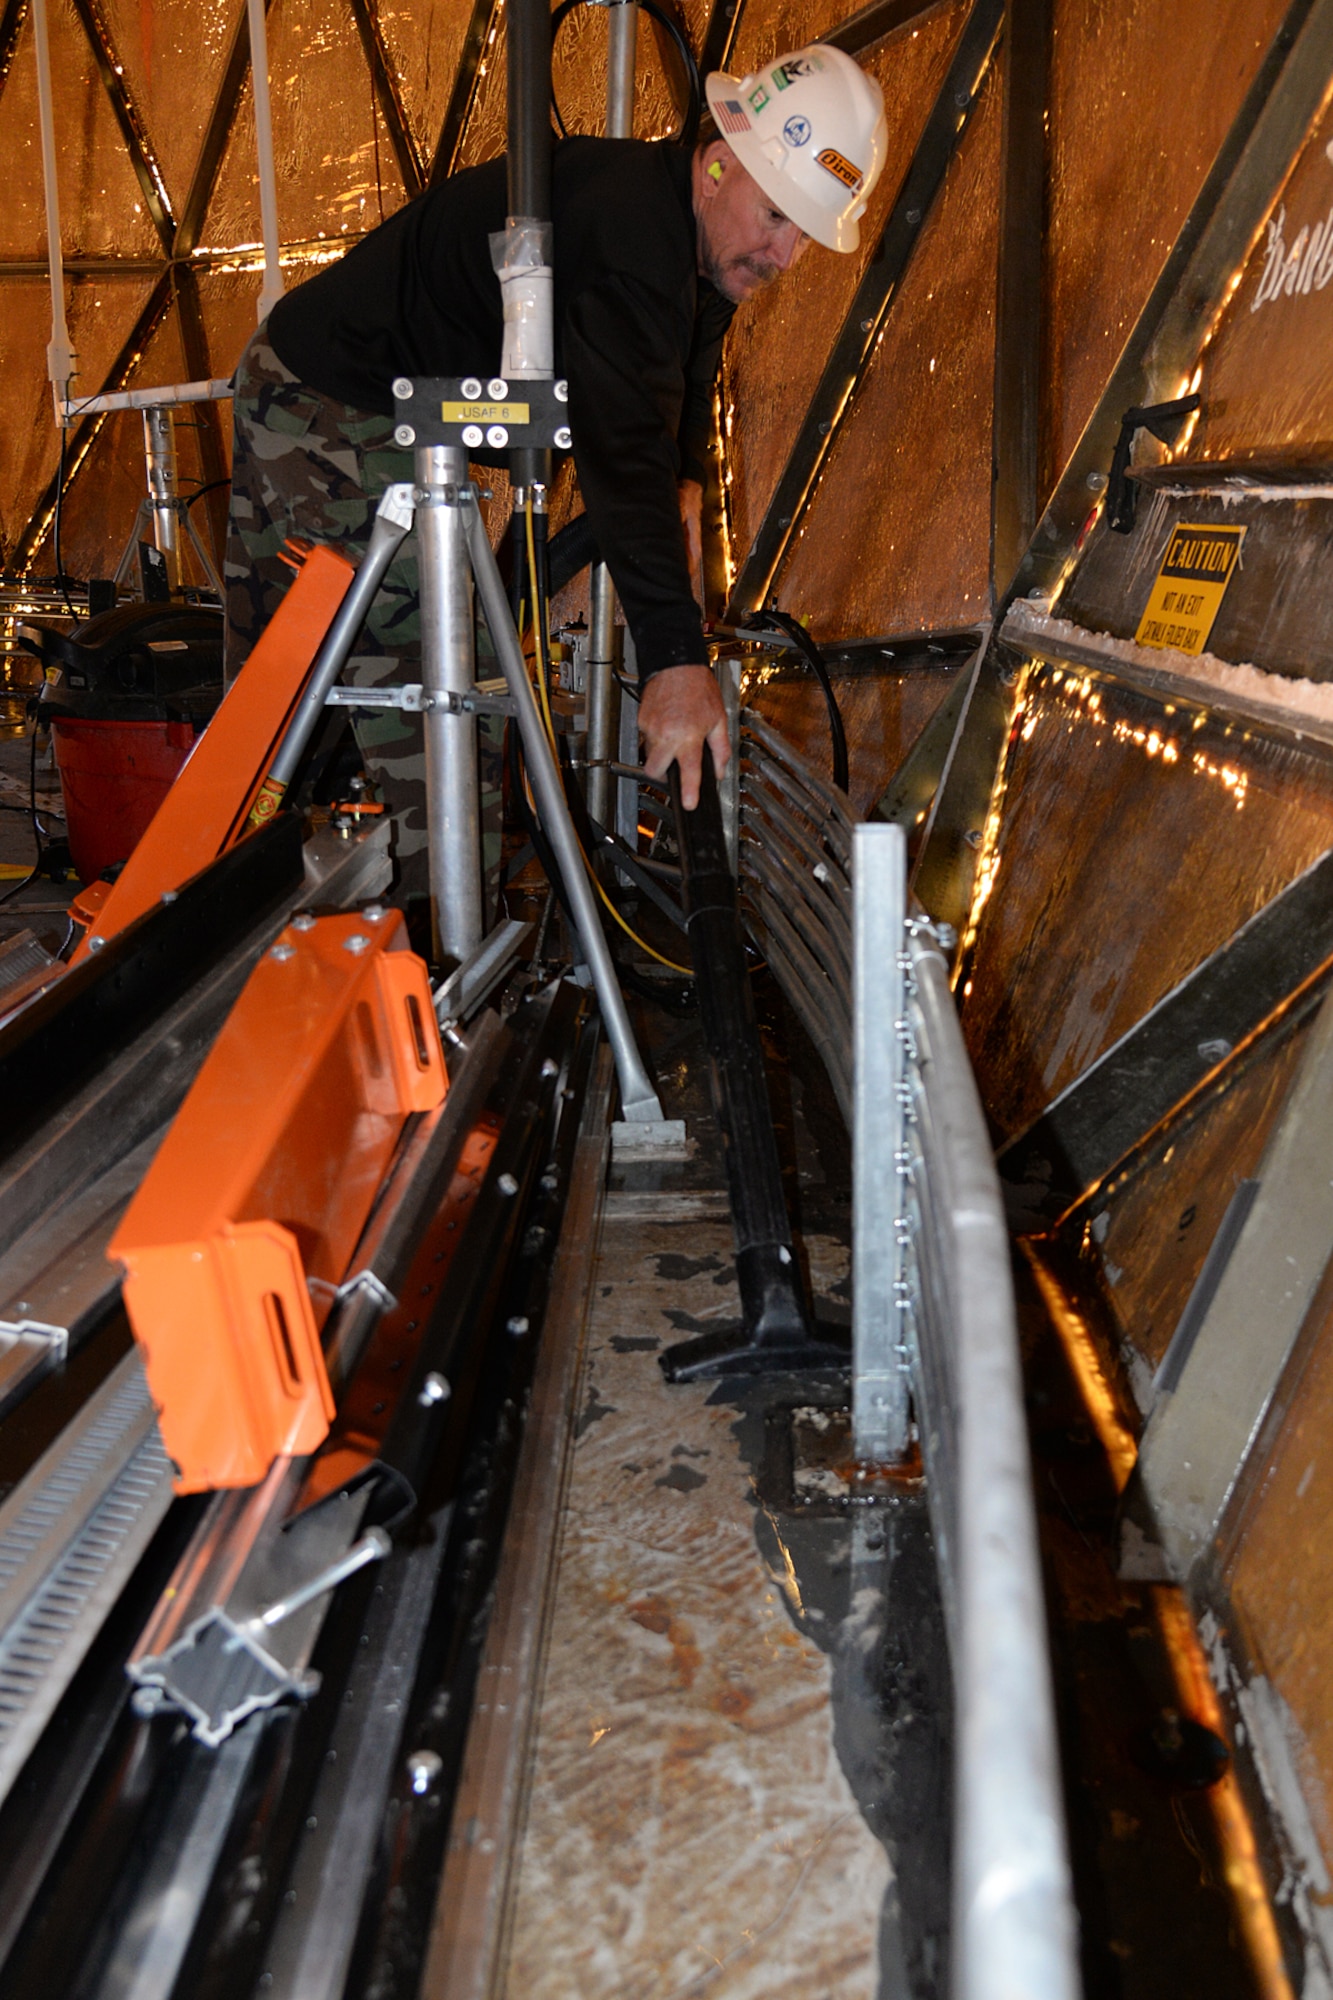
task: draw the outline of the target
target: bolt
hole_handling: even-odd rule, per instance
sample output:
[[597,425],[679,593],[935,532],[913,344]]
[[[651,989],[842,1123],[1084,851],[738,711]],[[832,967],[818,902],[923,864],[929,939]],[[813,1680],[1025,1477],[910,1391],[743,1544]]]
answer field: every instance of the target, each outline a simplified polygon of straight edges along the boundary
[[294,930],[304,933],[313,929],[316,923],[316,919],[313,913],[308,911],[302,911],[293,916],[290,927]]
[[370,941],[363,933],[353,933],[344,942],[344,949],[354,954],[359,954],[370,948]]
[[1098,469],[1088,473],[1086,480],[1087,488],[1093,492],[1100,492],[1108,485],[1108,479],[1106,474]]
[[89,937],[88,942],[88,948],[90,953],[99,951],[104,947],[105,939],[99,935],[94,935]]
[[507,1330],[511,1336],[520,1337],[526,1334],[529,1330],[530,1322],[526,1316],[513,1316],[507,1322]]
[[443,1763],[439,1754],[431,1750],[416,1750],[408,1756],[406,1766],[413,1793],[418,1796],[426,1795],[442,1773]]
[[860,322],[860,328],[863,333],[867,333],[872,330],[874,322],[870,317]]
[[414,384],[406,378],[400,376],[394,380],[392,387],[394,398],[399,401],[408,401],[412,399],[414,392]]
[[498,1176],[497,1185],[499,1192],[507,1197],[511,1197],[518,1192],[519,1184],[513,1174],[506,1172]]
[[921,217],[921,211],[918,209],[907,210],[905,219],[909,225],[913,225],[919,224]]
[[405,448],[414,444],[416,440],[416,433],[412,426],[405,424],[399,424],[395,429],[393,434],[395,443]]
[[361,913],[363,920],[372,923],[379,923],[383,918],[385,913],[383,905],[378,902],[372,902],[364,907]]
[[289,943],[278,942],[271,948],[270,957],[279,962],[285,962],[295,957],[295,947]]
[[425,1378],[418,1396],[418,1405],[428,1408],[449,1399],[451,1392],[450,1384],[439,1372],[431,1371]]
[[550,1078],[558,1074],[559,1066],[554,1059],[548,1057],[542,1062],[540,1074],[545,1078]]
[[178,898],[178,891],[173,889],[169,889],[163,892],[161,899],[162,903],[168,905],[175,902]]

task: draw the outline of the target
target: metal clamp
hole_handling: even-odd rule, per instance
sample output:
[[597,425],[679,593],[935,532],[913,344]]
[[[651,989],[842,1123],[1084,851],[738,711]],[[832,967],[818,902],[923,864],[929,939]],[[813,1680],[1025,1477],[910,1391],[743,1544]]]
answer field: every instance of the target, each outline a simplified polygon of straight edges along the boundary
[[439,713],[512,716],[516,713],[512,697],[480,689],[462,695],[449,691],[427,692],[420,682],[379,687],[335,686],[327,692],[324,705],[375,711],[400,711],[412,713]]

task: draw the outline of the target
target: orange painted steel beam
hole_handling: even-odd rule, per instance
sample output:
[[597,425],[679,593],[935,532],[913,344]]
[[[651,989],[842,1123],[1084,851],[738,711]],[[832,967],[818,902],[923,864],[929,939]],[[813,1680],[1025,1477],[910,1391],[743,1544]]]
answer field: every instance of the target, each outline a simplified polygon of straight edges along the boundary
[[247,661],[100,907],[69,963],[76,964],[90,954],[93,939],[109,940],[241,838],[253,803],[287,729],[318,652],[356,572],[350,562],[330,547],[316,544],[305,554],[297,573]]
[[107,1251],[126,1268],[124,1298],[181,1493],[256,1483],[278,1455],[311,1453],[325,1436],[334,1410],[319,1338],[408,1115],[442,1103],[447,1083],[425,964],[409,950],[401,912],[296,918],[255,968]]

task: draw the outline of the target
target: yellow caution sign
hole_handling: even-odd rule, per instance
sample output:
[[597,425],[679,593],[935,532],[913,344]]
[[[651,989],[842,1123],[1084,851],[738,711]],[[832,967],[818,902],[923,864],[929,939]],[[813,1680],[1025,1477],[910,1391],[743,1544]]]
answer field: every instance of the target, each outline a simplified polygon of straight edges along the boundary
[[1180,523],[1173,529],[1159,572],[1137,631],[1136,642],[1143,646],[1174,649],[1196,656],[1203,653],[1231,577],[1238,564],[1246,526]]

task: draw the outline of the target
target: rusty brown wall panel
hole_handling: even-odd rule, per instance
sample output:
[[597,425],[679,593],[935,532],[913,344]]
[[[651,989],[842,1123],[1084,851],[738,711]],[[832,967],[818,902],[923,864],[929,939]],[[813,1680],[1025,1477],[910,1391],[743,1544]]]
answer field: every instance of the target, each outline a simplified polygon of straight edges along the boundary
[[1000,150],[1003,101],[1002,61],[992,64],[973,120],[951,165],[860,391],[851,405],[777,588],[782,606],[810,619],[815,634],[850,637],[963,625],[988,615],[992,377]]
[[238,0],[101,0],[101,7],[129,95],[146,130],[178,221],[184,204],[241,7]]
[[[327,240],[332,251],[340,235],[355,239],[403,204],[406,194],[390,140],[373,96],[370,73],[351,12],[342,0],[273,0],[267,21],[280,232],[284,244]],[[201,248],[220,248],[258,241],[261,236],[252,95],[247,81],[204,225]],[[299,281],[299,270],[287,274],[289,283]]]
[[1286,9],[1283,0],[1054,0],[1048,200],[1047,289],[1044,372],[1046,391],[1044,487],[1047,493],[1077,440]]
[[965,1034],[989,1112],[1004,1136],[1015,1134],[1237,928],[1333,844],[1333,787],[1327,762],[1211,718],[1181,714],[1134,690],[1041,666],[1027,680],[1006,760],[996,867],[982,866],[992,891],[982,907],[962,993]]
[[1302,1333],[1301,1351],[1278,1392],[1286,1411],[1262,1442],[1262,1464],[1246,1469],[1250,1495],[1226,1575],[1233,1613],[1253,1670],[1264,1675],[1287,1706],[1303,1744],[1291,1743],[1292,1760],[1324,1854],[1333,1857],[1333,1591],[1330,1587],[1329,1528],[1333,1508],[1333,1311],[1326,1279],[1310,1325]]
[[[727,435],[726,470],[733,551],[739,565],[749,549],[803,418],[806,394],[817,381],[901,183],[944,74],[967,8],[963,3],[938,8],[916,26],[898,31],[860,59],[884,88],[889,137],[886,168],[862,224],[862,252],[841,256],[812,245],[796,269],[739,312],[727,341],[725,384]],[[746,73],[771,56],[810,37],[828,23],[826,5],[799,19],[795,7],[780,12],[781,33],[766,7],[746,10],[736,60]]]
[[375,14],[386,46],[395,63],[408,120],[421,157],[429,163],[440,133],[472,12],[471,0],[380,0]]
[[[58,438],[45,381],[45,349],[50,333],[50,294],[45,278],[0,280],[0,549],[8,557],[57,466]],[[72,342],[81,359],[77,387],[85,385],[95,394],[149,298],[153,282],[149,277],[80,279],[67,286],[67,314]]]
[[1333,108],[1330,104],[1315,125],[1246,264],[1245,271],[1203,356],[1202,407],[1197,431],[1180,445],[1177,457],[1293,466],[1333,464],[1333,153]]
[[[49,33],[56,98],[56,152],[61,198],[64,255],[150,257],[160,253],[159,239],[143,207],[142,195],[84,33],[67,0],[55,0],[49,11]],[[0,180],[6,195],[0,207],[0,258],[45,259],[46,244],[31,14],[20,33],[14,59],[0,96]]]
[[[833,684],[848,739],[851,801],[857,818],[864,818],[882,795],[888,783],[954,683],[955,675],[947,672],[895,674],[887,673],[834,679]],[[831,776],[827,711],[822,692],[813,680],[784,676],[755,687],[744,698],[821,770]]]
[[1103,1296],[1120,1345],[1121,1357],[1141,1409],[1146,1410],[1151,1377],[1162,1359],[1228,1205],[1240,1181],[1254,1174],[1304,1048],[1311,1015],[1262,1038],[1249,1057],[1239,1056],[1228,1072],[1072,1213],[1060,1234],[1076,1244],[1081,1262]]

